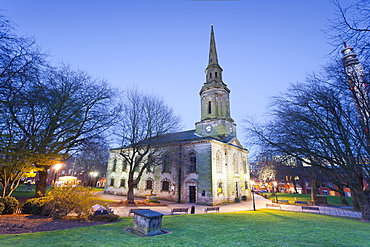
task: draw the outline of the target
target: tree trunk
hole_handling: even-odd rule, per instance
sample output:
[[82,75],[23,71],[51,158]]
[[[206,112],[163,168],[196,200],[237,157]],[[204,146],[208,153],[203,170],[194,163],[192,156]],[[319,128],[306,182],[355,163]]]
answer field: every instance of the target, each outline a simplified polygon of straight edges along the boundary
[[306,181],[307,180],[303,177],[300,177],[300,185],[302,189],[302,194],[307,194]]
[[362,220],[368,222],[370,222],[370,192],[368,191],[363,191],[361,192],[360,205],[362,217]]
[[356,194],[353,192],[351,192],[351,196],[353,205],[353,209],[356,211],[361,211],[359,202],[357,196],[356,198]]
[[313,205],[317,205],[317,186],[316,179],[311,179],[311,197],[312,203]]
[[[358,201],[360,209],[361,214],[362,216],[362,220],[366,222],[370,222],[370,190],[362,190],[362,186],[359,188],[357,188],[353,189],[354,195]],[[352,187],[351,190],[352,192]]]
[[297,185],[297,183],[295,179],[293,177],[292,183],[293,181],[294,190],[296,194],[298,194]]
[[343,188],[340,188],[338,192],[339,192],[340,196],[341,204],[344,205],[348,206],[349,205],[347,201],[345,195],[345,191],[344,193]]
[[127,196],[127,200],[129,204],[134,203],[134,190],[133,185],[129,183],[128,188]]
[[341,204],[347,206],[350,204],[348,203],[344,194],[340,193],[340,196]]
[[36,186],[35,195],[34,197],[36,198],[45,196],[46,192],[46,187],[47,175],[47,170],[41,170],[43,171],[39,171],[39,181],[38,181]]

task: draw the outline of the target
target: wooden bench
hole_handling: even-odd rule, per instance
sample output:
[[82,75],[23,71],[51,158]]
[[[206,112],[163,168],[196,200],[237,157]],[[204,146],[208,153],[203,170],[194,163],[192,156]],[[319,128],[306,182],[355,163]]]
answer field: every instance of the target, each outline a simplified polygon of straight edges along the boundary
[[289,204],[289,201],[287,200],[278,200],[278,203],[284,203]]
[[171,214],[174,214],[176,212],[180,212],[181,213],[182,212],[186,214],[188,214],[188,209],[190,208],[172,208],[171,210]]
[[281,209],[281,206],[279,204],[273,203],[266,203],[266,207],[268,208],[269,207],[277,207]]
[[204,211],[206,213],[210,211],[216,211],[218,214],[220,207],[206,207]]
[[141,210],[145,210],[143,209],[147,210],[151,210],[148,208],[133,208],[129,210],[128,216],[131,216],[129,215],[135,212],[133,211]]
[[320,212],[320,211],[319,207],[311,206],[301,206],[302,210],[302,211],[307,210],[312,210]]
[[308,205],[308,202],[306,201],[294,201],[295,204],[303,204]]

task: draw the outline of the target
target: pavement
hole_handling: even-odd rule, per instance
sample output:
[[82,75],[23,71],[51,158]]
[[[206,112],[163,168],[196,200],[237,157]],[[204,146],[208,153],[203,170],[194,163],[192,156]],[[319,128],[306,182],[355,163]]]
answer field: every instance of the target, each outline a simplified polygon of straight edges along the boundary
[[[248,211],[268,208],[278,210],[299,212],[312,213],[335,216],[361,218],[361,213],[356,211],[349,210],[338,207],[324,206],[311,206],[302,209],[302,205],[281,204],[272,204],[271,200],[266,199],[263,197],[256,194],[254,197],[254,206],[253,204],[253,200],[243,201],[239,203],[229,203],[221,205],[217,205],[220,207],[219,212],[231,212]],[[171,215],[172,208],[189,208],[189,214],[191,206],[195,206],[195,214],[201,214],[205,213],[205,208],[213,206],[200,205],[193,203],[180,203],[163,200],[159,200],[163,206],[144,206],[134,207],[130,206],[116,207],[112,207],[115,213],[121,217],[134,216],[129,214],[130,209],[137,208],[151,209],[164,215]],[[98,196],[103,199],[115,201],[121,201],[126,200],[126,196],[121,196],[106,194],[99,191]],[[145,200],[142,198],[135,198],[135,200]],[[267,206],[267,204],[271,204],[275,206]],[[175,214],[184,214],[180,212]],[[216,212],[214,211],[210,211],[209,213]]]

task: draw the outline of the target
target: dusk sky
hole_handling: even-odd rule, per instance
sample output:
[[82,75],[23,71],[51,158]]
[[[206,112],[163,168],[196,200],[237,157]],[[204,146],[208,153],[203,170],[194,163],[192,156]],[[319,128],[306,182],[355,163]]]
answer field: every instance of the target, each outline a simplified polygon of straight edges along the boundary
[[[250,0],[228,1],[148,0],[62,0],[0,0],[0,8],[5,16],[18,25],[17,34],[36,37],[37,42],[50,56],[51,62],[55,65],[61,62],[69,64],[74,68],[83,70],[96,77],[106,79],[112,86],[122,89],[135,84],[141,89],[163,96],[165,100],[183,120],[184,130],[193,129],[195,122],[200,121],[200,103],[199,92],[205,80],[205,69],[207,66],[211,23],[214,27],[219,62],[223,70],[223,79],[231,91],[231,115],[238,127],[238,137],[243,143],[242,120],[250,115],[260,119],[267,110],[269,97],[287,89],[289,84],[304,80],[307,74],[316,71],[329,60],[328,55],[333,49],[323,31],[329,24],[328,20],[334,17],[335,7],[330,0]],[[353,2],[349,0],[341,0],[340,3],[345,6]]]

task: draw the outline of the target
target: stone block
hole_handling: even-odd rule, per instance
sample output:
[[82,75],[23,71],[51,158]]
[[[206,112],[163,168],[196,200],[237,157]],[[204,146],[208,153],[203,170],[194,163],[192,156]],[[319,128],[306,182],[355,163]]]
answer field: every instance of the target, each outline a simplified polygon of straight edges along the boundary
[[161,234],[163,233],[161,229],[162,225],[162,220],[163,214],[147,209],[141,209],[143,210],[138,210],[134,211],[134,228],[135,230],[140,232],[146,236],[151,236]]

